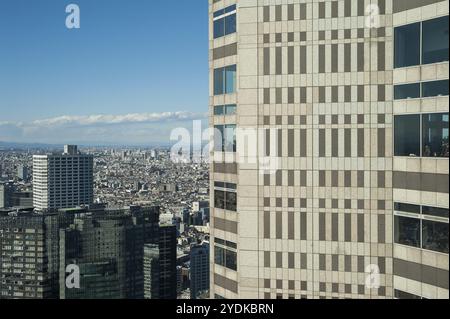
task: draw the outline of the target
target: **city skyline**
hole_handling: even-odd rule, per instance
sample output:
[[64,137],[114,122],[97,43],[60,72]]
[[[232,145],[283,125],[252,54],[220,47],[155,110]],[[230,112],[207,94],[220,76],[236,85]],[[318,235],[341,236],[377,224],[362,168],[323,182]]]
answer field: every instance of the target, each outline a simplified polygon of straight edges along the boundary
[[[0,141],[23,143],[106,145],[114,144],[147,145],[154,143],[168,143],[171,130],[176,127],[192,127],[191,121],[206,119],[208,83],[207,2],[182,2],[175,8],[173,3],[140,1],[74,1],[80,8],[81,29],[67,29],[64,23],[68,14],[65,10],[69,2],[60,2],[49,0],[34,2],[8,0],[0,2],[0,36],[3,42],[0,54],[0,111]],[[167,36],[178,39],[176,41],[164,41]],[[186,17],[189,17],[189,28],[185,28]],[[186,48],[179,51],[179,46]]]

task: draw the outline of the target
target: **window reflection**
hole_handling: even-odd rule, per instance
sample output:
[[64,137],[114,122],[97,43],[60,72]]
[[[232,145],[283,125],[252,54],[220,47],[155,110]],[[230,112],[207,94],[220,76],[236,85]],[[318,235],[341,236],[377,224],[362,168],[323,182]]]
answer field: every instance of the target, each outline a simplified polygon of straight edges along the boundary
[[435,63],[444,61],[448,61],[449,57],[449,31],[448,16],[444,17],[422,22],[422,35],[423,33],[422,48],[423,53],[422,62],[424,64]]
[[394,141],[394,148],[395,156],[420,156],[420,115],[413,114],[415,115],[405,115],[395,116]]
[[394,34],[395,40],[395,68],[398,68],[416,65],[420,64],[420,22],[412,24],[395,28]]
[[415,218],[411,218],[400,216],[395,216],[394,224],[395,230],[395,243],[416,247],[420,247],[420,219]]
[[434,251],[445,253],[449,253],[449,239],[448,235],[449,231],[449,224],[447,223],[438,222],[426,220],[422,220],[422,248]]
[[449,150],[448,113],[440,113],[438,114],[424,114],[422,118],[423,136],[423,157],[449,157]]

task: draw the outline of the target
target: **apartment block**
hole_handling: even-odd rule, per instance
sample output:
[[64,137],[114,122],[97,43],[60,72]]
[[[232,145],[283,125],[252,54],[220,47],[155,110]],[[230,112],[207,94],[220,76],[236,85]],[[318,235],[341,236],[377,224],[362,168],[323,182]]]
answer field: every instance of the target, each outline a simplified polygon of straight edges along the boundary
[[[429,0],[209,0],[210,125],[215,129],[214,147],[211,153],[211,298],[297,299],[366,298],[448,298],[448,156],[448,1]],[[276,158],[276,167],[267,167],[261,158]],[[255,132],[256,139],[248,140],[241,137],[242,131]]]
[[37,210],[47,210],[76,207],[82,205],[88,205],[93,203],[93,156],[79,153],[76,146],[72,145],[66,145],[63,154],[33,155],[33,204]]

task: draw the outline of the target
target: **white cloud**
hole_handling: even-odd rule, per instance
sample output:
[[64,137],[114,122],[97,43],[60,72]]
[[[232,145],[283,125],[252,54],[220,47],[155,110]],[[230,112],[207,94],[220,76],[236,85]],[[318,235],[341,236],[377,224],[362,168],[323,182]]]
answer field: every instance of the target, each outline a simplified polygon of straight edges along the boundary
[[163,112],[161,113],[134,113],[119,115],[111,115],[103,114],[83,116],[71,116],[67,115],[44,119],[36,120],[29,122],[0,122],[0,141],[55,143],[75,142],[80,143],[110,143],[133,144],[152,143],[157,142],[168,143],[171,130],[176,127],[184,127],[190,130],[192,127],[192,120],[206,120],[207,114],[203,113],[181,112]]

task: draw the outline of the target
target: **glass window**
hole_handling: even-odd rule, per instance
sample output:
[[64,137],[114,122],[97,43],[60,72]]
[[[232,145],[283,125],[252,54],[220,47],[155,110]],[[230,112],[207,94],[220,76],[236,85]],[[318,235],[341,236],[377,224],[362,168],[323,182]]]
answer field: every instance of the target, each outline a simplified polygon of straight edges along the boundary
[[215,127],[215,135],[214,139],[215,143],[214,147],[215,151],[222,152],[236,152],[236,125],[219,125]]
[[435,63],[449,60],[449,31],[448,16],[439,18],[423,22],[422,25],[422,37],[423,35],[422,44],[422,63],[424,64]]
[[236,92],[236,65],[232,65],[224,68],[219,68],[214,70],[214,95],[228,94]]
[[224,19],[219,19],[214,21],[214,37],[215,39],[221,37],[225,35],[225,23]]
[[236,65],[232,65],[225,68],[225,94],[230,94],[235,92],[236,90]]
[[236,211],[236,206],[237,194],[233,192],[227,192],[226,195],[226,204],[225,208],[228,210],[232,211]]
[[412,83],[414,84],[410,84],[398,85],[394,86],[394,99],[398,100],[401,99],[416,98],[420,98],[420,83]]
[[222,266],[225,265],[225,258],[224,249],[221,247],[216,246],[214,247],[215,253],[215,263]]
[[236,5],[232,5],[224,9],[214,12],[213,16],[214,20],[214,37],[215,39],[226,35],[231,34],[236,32]]
[[449,88],[448,90],[449,81],[447,80],[442,80],[438,81],[422,82],[422,97],[429,97],[444,96],[448,96],[449,94]]
[[422,220],[422,228],[423,226],[422,233],[423,238],[422,248],[434,251],[445,253],[449,253],[449,236],[448,238],[449,230],[449,224],[447,223],[433,221],[427,220]]
[[420,156],[420,115],[416,114],[412,115],[403,115],[395,116],[394,123],[394,148],[395,156]]
[[226,17],[225,18],[225,35],[228,35],[236,32],[236,14],[233,14]]
[[215,208],[224,209],[225,207],[225,191],[215,190],[214,196],[215,204]]
[[421,297],[413,294],[402,291],[395,289],[394,292],[395,296],[393,296],[397,299],[422,299]]
[[423,140],[423,157],[449,157],[449,138],[448,113],[438,113],[434,114],[422,114]]
[[420,247],[420,219],[416,218],[411,218],[400,216],[394,216],[394,226],[395,232],[394,230],[395,243],[416,247]]
[[224,106],[222,105],[218,106],[215,106],[214,109],[214,115],[217,116],[224,115]]
[[416,65],[420,65],[420,23],[416,23],[407,25],[404,26],[396,27],[394,33],[395,42],[394,55],[394,67],[398,68]]
[[230,104],[232,105],[225,105],[225,115],[232,115],[236,114],[236,110],[237,108],[235,104]]
[[225,250],[225,257],[226,267],[228,268],[236,271],[237,269],[237,265],[236,258],[237,260],[236,253],[236,252],[228,250]]
[[449,210],[444,208],[431,207],[427,206],[422,206],[422,214],[424,215],[428,215],[440,217],[449,218]]
[[402,203],[395,202],[394,205],[394,209],[395,211],[413,213],[420,214],[420,206],[418,205]]

